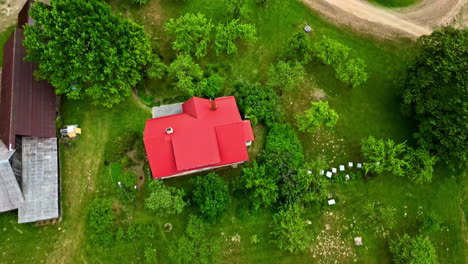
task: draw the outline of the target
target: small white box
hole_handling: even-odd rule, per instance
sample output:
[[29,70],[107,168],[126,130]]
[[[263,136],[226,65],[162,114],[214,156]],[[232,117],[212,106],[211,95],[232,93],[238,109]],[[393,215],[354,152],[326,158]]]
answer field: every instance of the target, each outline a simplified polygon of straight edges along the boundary
[[320,173],[320,175],[324,175],[325,174],[324,170],[321,170]]
[[362,163],[357,163],[357,168],[362,168]]
[[332,172],[328,171],[327,170],[326,177],[331,178],[332,176]]
[[328,200],[328,204],[331,205],[337,204],[335,203],[337,202],[333,199],[329,199],[331,200]]
[[348,165],[348,167],[352,168],[354,164],[352,163],[354,162],[349,162]]
[[332,173],[337,173],[337,168],[332,168]]
[[344,171],[345,170],[345,166],[344,165],[340,165],[339,168],[340,171]]

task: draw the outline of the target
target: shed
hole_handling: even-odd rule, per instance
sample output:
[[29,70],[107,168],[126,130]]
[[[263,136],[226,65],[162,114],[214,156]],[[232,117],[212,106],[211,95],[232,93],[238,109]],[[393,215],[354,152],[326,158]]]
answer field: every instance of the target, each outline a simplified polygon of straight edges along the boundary
[[24,201],[20,188],[16,179],[9,161],[14,152],[15,151],[9,151],[0,140],[0,212],[10,211],[18,208],[20,204]]
[[22,161],[23,165],[22,188],[24,198],[24,202],[18,207],[18,223],[33,222],[58,218],[60,214],[59,209],[59,191],[58,172],[57,139],[51,138],[23,137],[22,142]]

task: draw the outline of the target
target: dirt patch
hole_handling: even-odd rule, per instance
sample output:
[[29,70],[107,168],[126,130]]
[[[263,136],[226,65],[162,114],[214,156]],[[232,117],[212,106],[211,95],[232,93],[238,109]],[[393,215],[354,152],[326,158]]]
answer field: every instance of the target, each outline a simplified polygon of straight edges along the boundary
[[0,0],[0,32],[4,31],[11,26],[15,25],[17,22],[17,17],[19,12],[23,6],[25,4],[26,0]]
[[321,1],[309,0],[300,0],[308,6],[330,19],[337,24],[350,27],[358,31],[364,31],[380,38],[392,38],[401,37],[416,38],[422,35],[427,35],[431,33],[433,29],[450,23],[463,9],[466,4],[467,0],[424,0],[420,3],[412,7],[396,9],[392,9],[376,6],[364,0],[325,0]]

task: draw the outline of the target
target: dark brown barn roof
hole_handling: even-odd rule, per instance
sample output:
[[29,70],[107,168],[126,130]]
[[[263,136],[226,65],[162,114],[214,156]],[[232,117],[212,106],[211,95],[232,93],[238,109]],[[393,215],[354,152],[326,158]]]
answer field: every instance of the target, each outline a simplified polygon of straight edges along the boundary
[[23,29],[16,28],[6,43],[4,50],[4,62],[2,76],[0,103],[0,139],[4,142],[7,147],[15,148],[15,136],[55,137],[56,99],[53,87],[45,81],[39,81],[34,78],[33,73],[36,68],[32,63],[23,60],[26,55],[26,51],[22,44],[24,38]]
[[20,11],[18,15],[18,23],[17,27],[22,29],[25,24],[31,25],[34,24],[34,20],[29,16],[29,11],[31,6],[34,1],[32,0],[27,0],[23,7]]

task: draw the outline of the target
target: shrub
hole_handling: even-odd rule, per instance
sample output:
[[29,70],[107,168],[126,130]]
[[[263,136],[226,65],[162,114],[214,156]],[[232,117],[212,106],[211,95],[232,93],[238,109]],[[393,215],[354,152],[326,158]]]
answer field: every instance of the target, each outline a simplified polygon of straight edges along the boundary
[[283,53],[283,57],[288,60],[294,60],[301,63],[308,63],[311,59],[312,50],[312,46],[311,41],[308,36],[305,32],[301,30],[293,35],[289,40],[287,45]]
[[161,60],[158,55],[153,54],[150,61],[150,64],[147,70],[147,74],[149,78],[154,79],[162,79],[164,76],[167,70],[167,67]]
[[396,226],[396,219],[395,217],[396,213],[396,209],[392,207],[384,205],[380,203],[370,202],[366,202],[362,209],[362,216],[366,219],[369,224],[371,229],[372,227],[376,232],[380,228],[391,229]]
[[106,145],[104,156],[106,163],[115,162],[119,161],[125,153],[131,149],[134,143],[138,137],[138,133],[135,131],[128,131],[128,130],[123,133],[108,141]]
[[229,189],[227,183],[218,175],[214,173],[210,173],[204,176],[198,176],[192,180],[195,186],[193,193],[193,201],[199,206],[202,213],[205,216],[209,219],[214,219],[218,217],[227,207],[230,203],[231,199],[229,195]]
[[266,173],[266,170],[264,165],[259,166],[255,160],[253,166],[249,168],[244,168],[242,178],[244,185],[246,189],[250,190],[250,200],[252,201],[254,209],[257,210],[262,207],[268,207],[272,205],[277,200],[278,196],[278,187],[276,183],[276,179],[271,175]]
[[216,54],[220,54],[224,52],[228,54],[237,53],[237,47],[235,43],[238,39],[243,39],[250,42],[256,42],[256,29],[255,25],[245,24],[239,24],[239,19],[235,19],[225,24],[219,24],[216,28],[216,36],[214,45]]
[[150,247],[146,247],[144,251],[144,259],[146,264],[156,264],[157,262],[157,253],[156,249],[154,249]]
[[175,40],[172,44],[173,50],[184,52],[188,54],[193,54],[199,58],[205,56],[209,41],[210,41],[210,33],[213,26],[210,20],[206,19],[203,14],[195,14],[188,13],[177,19],[171,19],[165,24],[165,28],[168,34],[174,36]]
[[281,104],[278,96],[274,90],[270,88],[264,88],[258,83],[251,84],[247,81],[236,81],[233,86],[237,103],[242,112],[255,116],[260,121],[269,126],[276,122],[283,120],[283,115],[281,109]]
[[208,77],[203,79],[200,83],[199,86],[199,92],[198,96],[201,96],[209,98],[214,98],[218,96],[221,92],[223,88],[224,80],[224,78],[220,76],[221,75],[215,73]]
[[305,132],[315,133],[318,129],[322,127],[329,128],[333,128],[336,124],[339,117],[335,111],[329,107],[328,102],[311,102],[311,108],[305,110],[302,114],[296,115],[296,118],[298,125],[299,130]]
[[295,89],[300,81],[303,79],[305,73],[302,64],[296,62],[294,64],[290,62],[279,61],[278,63],[270,66],[268,72],[268,77],[267,86],[277,91],[282,92],[291,91]]
[[376,172],[374,173],[390,172],[394,174],[399,176],[403,176],[405,172],[405,169],[409,167],[408,162],[403,158],[407,148],[405,143],[395,144],[393,140],[389,140],[385,141],[382,139],[376,139],[370,136],[361,140],[361,149],[366,161],[364,165],[366,172]]
[[185,234],[182,235],[169,242],[169,248],[168,253],[172,263],[179,264],[191,263],[195,264],[218,263],[219,259],[220,240],[219,236],[213,237],[208,237],[206,224],[204,223],[202,219],[194,215],[190,215],[188,218],[188,222],[185,230]]
[[390,250],[394,256],[393,261],[394,259],[395,264],[434,264],[438,263],[436,253],[434,247],[431,242],[427,237],[420,235],[413,237],[405,234],[389,241]]
[[297,173],[298,169],[301,168],[304,162],[304,157],[302,145],[298,138],[296,133],[290,124],[280,124],[276,123],[271,126],[266,138],[266,144],[264,152],[259,159],[265,166],[267,174],[272,175],[278,182],[283,178],[287,178]]
[[423,218],[419,220],[420,232],[424,234],[429,234],[434,233],[440,230],[440,220],[439,216],[432,211],[424,215]]
[[149,184],[149,188],[150,196],[145,200],[145,204],[147,208],[151,210],[160,216],[167,216],[182,213],[183,209],[187,204],[183,199],[185,193],[183,189],[172,187],[168,187],[163,181],[159,180],[152,180]]
[[182,92],[189,96],[194,96],[199,94],[199,83],[202,79],[203,75],[203,72],[199,65],[194,62],[191,56],[186,54],[181,54],[183,55],[178,55],[176,59],[172,62],[168,68],[168,73],[169,77],[174,81],[174,88],[178,91]]
[[298,252],[302,252],[306,250],[309,244],[310,240],[310,235],[306,229],[307,226],[305,222],[301,217],[301,208],[297,205],[289,205],[281,208],[279,212],[273,215],[273,220],[272,227],[273,231],[271,233],[275,239],[271,241],[280,248],[280,249],[295,253]]
[[368,75],[366,69],[366,64],[363,59],[358,58],[356,59],[352,59],[348,61],[342,65],[336,68],[336,72],[337,78],[353,88],[359,86],[367,81]]
[[88,207],[87,212],[87,223],[89,228],[90,234],[89,236],[92,242],[104,246],[109,246],[113,241],[113,235],[112,230],[114,222],[115,217],[115,213],[112,209],[112,205],[111,200],[99,198],[95,198]]

